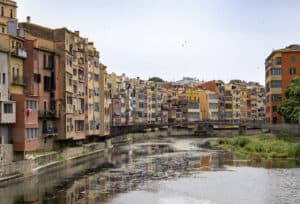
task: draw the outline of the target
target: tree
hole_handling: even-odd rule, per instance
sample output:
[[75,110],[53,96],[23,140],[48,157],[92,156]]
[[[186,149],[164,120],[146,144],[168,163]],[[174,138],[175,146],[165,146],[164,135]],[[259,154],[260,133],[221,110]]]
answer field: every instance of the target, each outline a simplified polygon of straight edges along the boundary
[[232,80],[231,79],[229,83],[231,84],[242,83],[247,83],[243,80],[235,79]]
[[164,80],[158,77],[152,77],[148,79],[148,81],[159,82],[164,82]]
[[300,77],[296,77],[292,82],[287,88],[285,92],[286,100],[287,101],[282,102],[278,107],[278,113],[283,116],[286,121],[289,122],[296,122],[300,117]]

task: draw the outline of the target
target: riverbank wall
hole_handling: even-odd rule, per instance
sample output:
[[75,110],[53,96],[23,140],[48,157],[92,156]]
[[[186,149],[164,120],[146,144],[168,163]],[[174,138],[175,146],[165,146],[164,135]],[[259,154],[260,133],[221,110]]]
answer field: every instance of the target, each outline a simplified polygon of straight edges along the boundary
[[60,151],[56,151],[49,153],[45,155],[35,156],[29,156],[27,159],[19,161],[6,163],[0,163],[0,183],[2,183],[13,179],[17,179],[21,177],[28,177],[39,173],[42,171],[48,170],[67,163],[71,164],[81,159],[92,156],[92,155],[105,152],[106,148],[106,142],[99,142],[101,143],[96,143],[84,145],[77,147],[69,147],[65,148]]

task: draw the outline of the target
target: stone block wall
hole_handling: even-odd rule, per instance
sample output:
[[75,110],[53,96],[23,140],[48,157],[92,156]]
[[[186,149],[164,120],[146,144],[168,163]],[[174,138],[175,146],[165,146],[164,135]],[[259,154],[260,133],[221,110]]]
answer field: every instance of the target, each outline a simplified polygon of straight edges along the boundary
[[3,164],[1,165],[7,164],[13,161],[13,148],[12,144],[0,144],[0,165]]

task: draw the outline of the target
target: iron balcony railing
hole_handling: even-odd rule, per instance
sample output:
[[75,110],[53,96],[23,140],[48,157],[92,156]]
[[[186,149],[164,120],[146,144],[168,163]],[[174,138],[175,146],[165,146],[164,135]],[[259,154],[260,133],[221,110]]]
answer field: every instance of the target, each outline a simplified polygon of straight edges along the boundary
[[58,129],[56,128],[43,128],[43,134],[49,134],[47,135],[52,134],[57,134],[58,133]]

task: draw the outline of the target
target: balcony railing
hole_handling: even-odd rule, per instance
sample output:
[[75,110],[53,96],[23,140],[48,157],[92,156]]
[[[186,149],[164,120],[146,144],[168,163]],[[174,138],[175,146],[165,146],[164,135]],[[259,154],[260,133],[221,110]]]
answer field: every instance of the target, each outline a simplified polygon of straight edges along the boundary
[[17,49],[13,50],[11,54],[14,56],[22,58],[27,58],[27,53],[25,49],[21,48],[15,48]]
[[21,76],[17,77],[16,76],[12,78],[12,84],[16,85],[20,85],[24,86],[26,83],[26,81],[24,77],[19,77]]
[[39,118],[58,118],[59,116],[56,111],[40,111],[38,112]]
[[58,129],[56,128],[43,128],[43,134],[48,135],[57,135],[58,131]]

